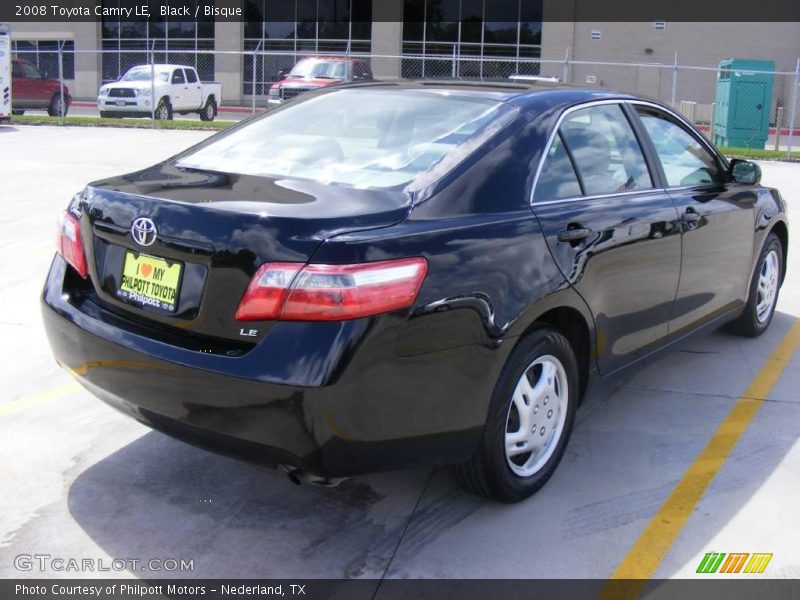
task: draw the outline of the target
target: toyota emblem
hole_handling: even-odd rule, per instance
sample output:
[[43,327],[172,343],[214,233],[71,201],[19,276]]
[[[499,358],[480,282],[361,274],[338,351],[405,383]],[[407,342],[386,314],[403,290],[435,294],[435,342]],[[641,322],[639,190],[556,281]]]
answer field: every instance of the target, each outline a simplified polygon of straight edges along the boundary
[[155,242],[157,235],[157,230],[155,224],[151,219],[145,217],[141,217],[134,220],[131,227],[131,236],[136,243],[142,246],[150,246]]

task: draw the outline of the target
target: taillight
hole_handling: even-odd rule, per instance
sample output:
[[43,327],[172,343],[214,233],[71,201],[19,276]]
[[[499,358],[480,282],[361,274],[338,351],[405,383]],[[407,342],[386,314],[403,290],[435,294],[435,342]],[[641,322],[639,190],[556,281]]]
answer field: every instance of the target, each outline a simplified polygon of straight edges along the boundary
[[287,291],[293,279],[303,265],[296,263],[268,263],[261,266],[252,279],[236,311],[235,318],[242,321],[253,320],[273,320],[278,318]]
[[85,278],[88,273],[86,257],[84,251],[80,229],[79,222],[73,215],[68,212],[64,212],[59,220],[59,227],[57,243],[57,251],[78,273],[81,277]]
[[350,265],[303,265],[295,263],[269,263],[262,266],[254,276],[236,311],[236,320],[293,320],[320,321],[352,319],[375,315],[409,307],[415,299],[426,274],[428,264],[422,257]]

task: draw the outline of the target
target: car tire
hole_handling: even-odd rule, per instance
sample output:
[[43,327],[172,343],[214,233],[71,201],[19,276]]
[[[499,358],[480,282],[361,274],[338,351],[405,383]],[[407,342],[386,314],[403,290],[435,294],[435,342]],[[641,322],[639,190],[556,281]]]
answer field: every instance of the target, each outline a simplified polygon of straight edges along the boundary
[[[115,115],[112,115],[112,113],[108,111],[100,111],[99,115],[100,115],[101,118],[111,118]],[[121,118],[121,115],[120,117],[117,118]]]
[[761,335],[769,326],[773,317],[783,276],[783,248],[780,240],[775,233],[771,232],[766,239],[750,283],[748,300],[744,310],[737,320],[733,321],[728,329],[734,333],[747,337],[755,337]]
[[199,114],[201,121],[212,121],[216,115],[217,109],[216,104],[213,99],[209,98],[206,103],[204,107],[199,111]]
[[504,503],[513,503],[526,499],[540,489],[552,475],[562,458],[573,427],[575,412],[579,399],[579,375],[576,357],[567,339],[554,329],[542,327],[526,335],[513,350],[499,377],[493,393],[481,441],[473,456],[466,462],[455,467],[455,475],[460,484],[470,492]]
[[16,116],[20,116],[24,115],[25,111],[26,110],[18,109],[12,109],[12,115]]
[[56,93],[52,97],[47,110],[49,116],[54,117],[59,117],[66,116],[69,108],[67,103],[62,101],[62,97],[60,93]]
[[171,104],[167,98],[162,98],[154,112],[156,119],[161,120],[173,120],[173,110]]

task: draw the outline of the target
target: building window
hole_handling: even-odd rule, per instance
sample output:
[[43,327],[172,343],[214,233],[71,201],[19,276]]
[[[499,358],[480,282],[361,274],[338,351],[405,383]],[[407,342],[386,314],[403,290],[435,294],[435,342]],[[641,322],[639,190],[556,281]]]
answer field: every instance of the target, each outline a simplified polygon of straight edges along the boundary
[[57,79],[59,74],[58,48],[62,48],[63,75],[64,79],[71,80],[75,79],[74,41],[60,40],[12,40],[12,52],[15,57],[25,60],[35,65],[42,74],[48,77]]
[[280,72],[290,70],[298,60],[306,56],[328,54],[369,53],[371,48],[371,30],[372,0],[244,0],[244,50],[250,52],[257,51],[266,53],[243,57],[243,93],[250,96],[255,89],[256,95],[265,95],[271,83],[277,79]]
[[[148,51],[153,48],[155,63],[171,63],[195,67],[202,81],[214,80],[214,55],[199,52],[214,49],[215,24],[213,17],[205,17],[203,7],[214,3],[207,0],[182,0],[181,4],[186,6],[193,15],[196,5],[200,5],[197,21],[182,21],[177,18],[162,17],[155,13],[149,21],[145,18],[128,20],[111,17],[102,17],[102,77],[104,83],[117,80],[130,68],[149,63]],[[102,0],[103,7],[131,7],[137,4],[132,0]]]
[[542,0],[404,0],[403,51],[402,76],[411,78],[464,77],[507,77],[514,74],[538,75],[540,71]]

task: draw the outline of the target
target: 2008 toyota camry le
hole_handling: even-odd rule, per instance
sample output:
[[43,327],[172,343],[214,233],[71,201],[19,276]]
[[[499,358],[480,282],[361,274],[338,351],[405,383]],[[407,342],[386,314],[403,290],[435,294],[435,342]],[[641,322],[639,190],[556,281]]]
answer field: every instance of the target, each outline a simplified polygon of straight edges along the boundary
[[288,471],[293,479],[327,484],[358,473],[448,463],[468,490],[506,503],[525,499],[547,482],[563,456],[578,405],[589,385],[691,336],[723,326],[752,337],[769,327],[785,270],[789,228],[780,192],[761,186],[757,164],[727,159],[669,107],[628,95],[563,86],[448,82],[358,83],[310,93],[220,133],[174,157],[144,170],[92,183],[72,200],[61,219],[58,248],[43,291],[43,318],[56,359],[102,400],[149,426],[196,445]]

